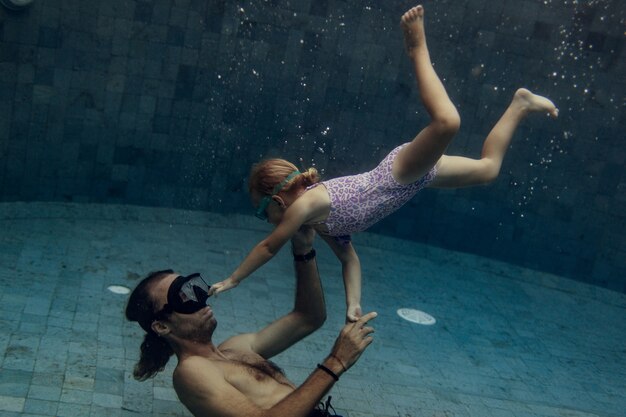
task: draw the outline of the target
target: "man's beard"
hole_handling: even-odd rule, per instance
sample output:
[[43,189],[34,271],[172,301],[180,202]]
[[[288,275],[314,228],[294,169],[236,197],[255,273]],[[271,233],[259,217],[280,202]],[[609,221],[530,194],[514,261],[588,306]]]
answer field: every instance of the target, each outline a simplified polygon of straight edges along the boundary
[[210,319],[201,326],[192,328],[181,329],[177,332],[179,337],[195,342],[200,343],[207,343],[212,341],[212,336],[216,327],[217,327],[217,323],[214,319]]

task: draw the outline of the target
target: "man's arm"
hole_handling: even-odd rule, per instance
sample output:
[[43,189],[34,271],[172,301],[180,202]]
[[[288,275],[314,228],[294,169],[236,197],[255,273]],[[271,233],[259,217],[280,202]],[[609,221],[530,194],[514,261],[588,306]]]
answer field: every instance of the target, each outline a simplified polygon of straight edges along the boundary
[[[292,311],[286,315],[278,319],[256,333],[242,334],[230,338],[220,345],[220,349],[252,350],[265,358],[269,358],[281,352],[319,328],[324,322],[326,318],[326,311],[322,288],[315,258],[306,262],[302,261],[294,261],[297,279],[295,304]],[[303,255],[309,253],[313,248],[315,233],[311,227],[304,227],[292,237],[292,250],[295,255]]]
[[230,383],[220,368],[201,358],[189,358],[178,366],[174,374],[174,386],[181,400],[195,416],[236,417],[306,417],[341,375],[355,363],[363,352],[372,341],[373,328],[367,326],[367,322],[375,318],[377,314],[372,312],[365,315],[356,322],[345,325],[335,343],[330,354],[302,385],[269,409],[261,409]]

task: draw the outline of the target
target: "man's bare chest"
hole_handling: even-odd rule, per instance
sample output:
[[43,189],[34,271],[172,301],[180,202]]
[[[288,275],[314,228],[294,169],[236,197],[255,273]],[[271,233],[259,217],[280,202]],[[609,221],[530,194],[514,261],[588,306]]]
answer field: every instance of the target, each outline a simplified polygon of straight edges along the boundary
[[225,371],[224,373],[231,384],[243,391],[250,389],[256,391],[264,387],[268,390],[282,390],[286,388],[292,391],[295,387],[285,376],[282,370],[272,362],[255,355],[227,354],[229,360],[224,362],[222,365]]

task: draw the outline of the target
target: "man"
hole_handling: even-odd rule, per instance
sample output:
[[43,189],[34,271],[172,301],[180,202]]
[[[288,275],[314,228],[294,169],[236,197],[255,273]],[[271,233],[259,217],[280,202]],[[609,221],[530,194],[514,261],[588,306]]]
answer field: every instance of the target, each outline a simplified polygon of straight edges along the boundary
[[268,360],[319,328],[325,320],[325,305],[312,243],[314,236],[313,230],[309,228],[298,233],[292,240],[297,279],[296,298],[293,310],[255,333],[241,334],[230,338],[218,345],[213,344],[212,338],[217,322],[211,307],[206,304],[209,288],[199,275],[181,276],[170,270],[153,273],[141,282],[131,294],[126,311],[127,319],[138,322],[147,333],[141,347],[141,357],[134,371],[135,379],[144,380],[163,370],[172,353],[176,354],[178,362],[173,374],[173,384],[179,398],[194,416],[244,417],[307,417],[331,415],[316,408],[322,398],[345,371],[353,365],[371,342],[373,329],[366,323],[377,316],[375,312],[365,314],[356,322],[347,324],[341,331],[330,353],[313,371],[306,381],[298,387],[288,381],[280,369]]

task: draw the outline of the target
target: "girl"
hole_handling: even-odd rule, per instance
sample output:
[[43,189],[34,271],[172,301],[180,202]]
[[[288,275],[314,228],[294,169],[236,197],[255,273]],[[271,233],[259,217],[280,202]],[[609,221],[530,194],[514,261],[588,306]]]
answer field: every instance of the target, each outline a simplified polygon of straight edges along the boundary
[[[273,257],[302,225],[311,225],[330,246],[341,262],[346,295],[347,321],[356,321],[361,315],[361,273],[359,260],[350,241],[350,234],[364,230],[402,206],[424,187],[460,187],[488,183],[498,176],[502,161],[517,126],[529,112],[547,112],[555,119],[559,112],[551,101],[522,88],[516,91],[511,103],[485,140],[480,160],[442,154],[459,129],[460,117],[433,68],[426,43],[423,19],[424,11],[421,5],[406,12],[400,19],[408,54],[413,64],[421,98],[432,121],[413,140],[394,149],[374,170],[358,175],[337,178],[322,182],[313,167],[302,173],[290,162],[280,159],[265,160],[253,166],[250,176],[249,187],[257,216],[277,226],[270,235],[255,246],[239,267],[228,278],[211,286],[211,293],[215,294],[231,289]],[[296,261],[306,261],[316,255],[313,251],[305,256],[295,256]]]

